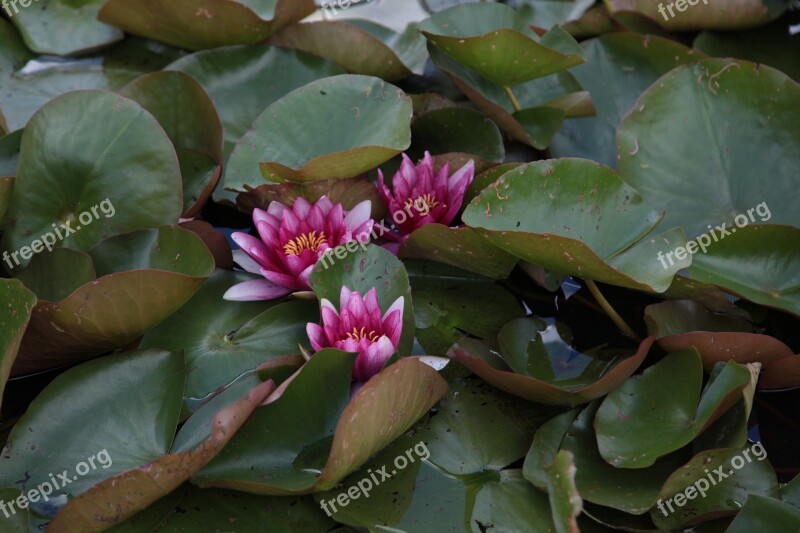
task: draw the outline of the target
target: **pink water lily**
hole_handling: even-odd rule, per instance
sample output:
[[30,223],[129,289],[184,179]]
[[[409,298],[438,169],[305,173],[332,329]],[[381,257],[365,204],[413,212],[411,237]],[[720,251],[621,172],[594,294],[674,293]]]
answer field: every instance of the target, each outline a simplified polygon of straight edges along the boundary
[[455,217],[462,205],[466,190],[474,178],[474,162],[470,161],[451,175],[449,161],[435,173],[433,158],[426,150],[423,160],[415,167],[410,158],[403,153],[401,167],[392,178],[392,191],[385,185],[383,173],[378,170],[378,191],[384,204],[391,214],[401,234],[407,235],[425,224],[434,223],[449,225]]
[[353,370],[353,378],[357,381],[366,380],[378,373],[386,362],[397,350],[402,330],[404,300],[402,296],[396,299],[382,316],[376,290],[371,288],[363,298],[359,292],[342,287],[340,297],[340,311],[338,311],[329,300],[322,298],[321,303],[322,326],[312,323],[307,324],[307,332],[312,346],[315,352],[327,347],[358,353]]
[[333,204],[325,195],[313,204],[301,197],[297,198],[291,208],[277,202],[271,202],[266,211],[256,208],[253,213],[253,220],[260,239],[243,232],[233,232],[232,237],[246,255],[239,263],[248,271],[262,275],[265,279],[252,280],[232,286],[224,295],[224,299],[242,301],[275,299],[295,291],[310,290],[309,280],[312,269],[325,251],[350,241],[360,239],[366,241],[374,223],[370,216],[372,203],[367,199],[346,213],[341,204]]

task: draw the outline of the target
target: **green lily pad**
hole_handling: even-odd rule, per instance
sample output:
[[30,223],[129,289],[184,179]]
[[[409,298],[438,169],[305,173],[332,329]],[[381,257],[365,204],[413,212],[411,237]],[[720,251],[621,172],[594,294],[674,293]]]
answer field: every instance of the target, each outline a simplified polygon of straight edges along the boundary
[[98,20],[117,27],[129,33],[146,37],[191,50],[197,50],[239,44],[254,44],[262,41],[281,28],[298,21],[315,11],[313,0],[269,0],[261,2],[246,0],[239,2],[223,0],[207,0],[201,6],[191,0],[177,0],[166,5],[157,0],[106,0],[98,15]]
[[686,31],[708,29],[733,30],[744,29],[764,24],[780,16],[792,2],[788,0],[739,0],[734,3],[708,1],[704,0],[695,4],[681,3],[683,9],[679,9],[676,1],[674,10],[668,12],[666,3],[662,9],[657,3],[646,0],[606,0],[605,4],[613,16],[620,11],[632,11],[645,16],[671,31]]
[[[29,509],[19,509],[12,507],[13,510],[18,512],[0,515],[0,527],[2,527],[4,532],[13,533],[27,533],[30,531],[29,520]],[[5,502],[12,503],[23,496],[22,491],[12,488],[0,488],[0,497],[5,504]]]
[[615,350],[608,354],[588,355],[578,352],[565,341],[554,326],[533,318],[518,318],[505,325],[498,336],[502,355],[477,340],[463,338],[449,350],[448,355],[467,367],[489,383],[509,393],[540,403],[574,406],[602,396],[613,390],[631,376],[641,364],[653,343],[653,338],[649,337],[642,342],[635,354],[618,355]]
[[[722,370],[707,386],[701,395],[702,376],[702,362],[696,350],[692,349],[670,354],[638,376],[631,378],[607,396],[598,410],[594,423],[600,455],[612,466],[624,468],[645,468],[653,465],[658,458],[677,450],[689,443],[741,399],[744,388],[750,383],[751,375],[747,367],[729,361]],[[666,396],[675,399],[668,403],[662,402]]]
[[781,530],[790,531],[800,528],[800,510],[792,506],[778,500],[757,494],[749,494],[744,506],[730,525],[727,531],[731,533],[747,533],[764,530],[771,531]]
[[503,279],[507,277],[518,262],[518,258],[498,248],[485,239],[474,229],[466,227],[449,227],[439,224],[427,224],[415,231],[403,242],[398,253],[400,257],[425,259],[439,262],[495,279]]
[[522,20],[513,9],[502,4],[488,3],[471,3],[453,7],[436,14],[418,26],[430,43],[458,62],[501,86],[511,86],[565,70],[584,61],[580,54],[580,46],[561,29],[540,39]]
[[534,533],[547,533],[560,530],[553,520],[547,495],[538,491],[524,479],[520,469],[502,470],[497,477],[487,480],[477,491],[470,519],[471,531],[481,531],[483,526],[500,531],[524,531]]
[[403,32],[398,32],[374,22],[366,20],[334,21],[327,21],[295,24],[286,28],[271,38],[270,43],[279,46],[301,50],[329,59],[352,73],[379,77],[387,81],[396,81],[417,74],[423,74],[427,55],[424,39],[412,25]]
[[[112,235],[176,222],[181,210],[181,185],[178,161],[169,139],[154,117],[133,101],[111,93],[96,91],[83,91],[68,94],[51,101],[30,121],[23,134],[20,160],[2,244],[5,249],[18,250],[48,233],[55,241],[54,246],[85,250]],[[65,234],[62,241],[52,233],[60,225]],[[21,264],[28,263],[23,251]]]
[[166,226],[158,229],[145,230],[110,238],[88,251],[99,279],[82,285],[58,302],[40,301],[35,308],[14,368],[15,375],[39,371],[81,361],[125,346],[162,321],[182,306],[213,271],[213,258],[203,242],[192,232],[173,226]]
[[[409,122],[412,112],[411,100],[399,89],[376,78],[352,75],[331,77],[311,83],[292,92],[268,107],[253,124],[252,128],[239,142],[231,155],[225,181],[226,188],[243,191],[246,185],[257,186],[266,180],[276,182],[284,181],[307,182],[317,179],[352,177],[375,167],[406,149],[410,144],[410,131]],[[324,129],[331,129],[331,133],[325,134]]]
[[800,228],[775,225],[752,225],[738,228],[738,232],[714,244],[706,254],[697,254],[689,271],[690,275],[699,281],[712,284],[752,301],[800,315],[800,248],[788,243],[797,243],[800,238]]
[[30,318],[32,310],[36,302],[36,296],[19,281],[2,279],[0,283],[0,330],[0,384],[0,405],[2,401],[2,393],[17,355],[20,344]]
[[796,81],[800,81],[800,49],[797,45],[798,37],[792,33],[791,28],[800,22],[800,13],[791,10],[778,20],[770,24],[749,31],[725,32],[703,31],[694,40],[694,47],[711,56],[718,57],[734,57],[768,65],[777,69],[792,77]]
[[[616,131],[621,119],[631,109],[639,95],[661,76],[677,66],[696,61],[705,56],[674,41],[661,37],[631,33],[614,33],[581,43],[588,62],[575,68],[571,72],[585,89],[591,93],[597,116],[577,121],[566,121],[553,139],[550,148],[554,157],[581,157],[593,160],[614,168],[617,162],[615,141]],[[547,2],[560,4],[565,2]]]
[[217,455],[243,425],[252,413],[276,388],[273,382],[263,382],[252,388],[247,386],[237,401],[218,410],[213,401],[200,408],[196,416],[202,417],[208,422],[204,429],[204,440],[191,450],[175,452],[162,456],[147,464],[115,475],[95,485],[71,500],[62,508],[47,528],[53,532],[70,532],[78,528],[89,531],[106,529],[108,525],[120,523],[174,490]]
[[307,344],[306,323],[319,320],[316,303],[296,301],[279,304],[275,302],[232,302],[221,299],[223,295],[232,285],[259,277],[244,273],[227,271],[218,269],[183,306],[166,320],[146,333],[140,344],[141,348],[152,347],[184,351],[186,364],[185,401],[198,401],[246,372],[271,359],[292,354],[299,354],[298,343]]
[[404,297],[403,325],[397,353],[402,357],[410,353],[415,333],[415,318],[408,275],[402,262],[389,252],[381,247],[371,244],[366,246],[366,250],[348,251],[343,260],[331,254],[332,262],[320,260],[314,268],[311,275],[311,287],[319,299],[327,298],[338,310],[340,299],[341,288],[345,286],[364,295],[372,288],[376,289],[378,300],[384,313],[399,297]]
[[[11,20],[19,29],[29,49],[39,53],[68,56],[105,46],[123,39],[123,33],[116,28],[102,23],[96,19],[104,0],[86,0],[79,2],[64,0],[36,0],[36,7],[28,8],[24,7],[26,2],[21,2],[19,13],[15,12]],[[16,3],[12,4],[16,12]]]
[[[0,177],[2,177],[2,181],[0,181],[0,188],[3,192],[0,195],[10,194],[11,186],[14,181],[8,179],[16,176],[18,167],[20,147],[22,136],[24,130],[18,130],[0,138]],[[3,217],[0,214],[0,223]]]
[[[586,12],[594,3],[592,0],[511,0],[507,4],[518,9],[527,17],[529,22],[537,27],[547,29],[557,25],[566,26],[568,22],[580,20]],[[523,11],[528,8],[530,11]]]
[[11,199],[14,180],[16,178],[10,177],[0,177],[0,229],[2,229],[5,223],[5,219]]
[[516,140],[540,149],[546,148],[565,118],[591,116],[595,113],[589,93],[582,90],[581,86],[571,74],[563,72],[530,81],[507,89],[466,68],[433,46],[429,46],[429,52],[434,63],[447,74],[456,86],[485,114],[497,123],[499,127]]
[[[697,455],[685,465],[674,472],[666,482],[659,495],[659,505],[650,512],[653,521],[661,530],[678,530],[685,526],[713,518],[737,513],[751,497],[765,496],[778,497],[776,474],[766,459],[766,452],[761,448],[763,454],[760,458],[747,447],[739,449],[733,448],[708,450]],[[705,494],[698,491],[703,487]]]
[[659,459],[650,467],[641,469],[617,468],[607,463],[599,453],[593,423],[601,401],[597,400],[582,410],[579,416],[577,410],[569,411],[549,421],[537,431],[525,461],[523,472],[526,478],[539,488],[546,489],[549,481],[546,468],[554,463],[560,450],[573,454],[574,463],[577,468],[575,480],[577,490],[585,501],[637,515],[644,514],[655,505],[662,486],[673,472],[692,457],[683,450],[668,455]]
[[470,203],[463,215],[463,222],[479,231],[493,244],[524,260],[554,271],[651,292],[662,292],[668,288],[675,273],[689,264],[688,258],[665,268],[657,257],[684,242],[681,230],[674,229],[657,236],[653,232],[660,219],[659,214],[647,207],[637,192],[625,184],[610,168],[583,159],[560,159],[536,162],[518,167],[503,175]]
[[[201,487],[216,486],[263,494],[297,494],[329,489],[406,431],[445,394],[448,385],[433,369],[414,358],[403,359],[388,367],[368,381],[350,400],[350,388],[353,356],[334,349],[325,349],[313,355],[306,365],[280,387],[280,395],[256,411],[247,425],[238,433],[221,454],[192,479]],[[301,425],[290,423],[301,414],[307,422]]]
[[[37,397],[14,427],[0,461],[0,485],[18,487],[26,491],[41,487],[38,497],[30,501],[31,511],[50,520],[66,502],[66,496],[75,497],[102,481],[122,472],[145,465],[167,453],[177,425],[183,386],[182,356],[154,349],[104,357],[73,368],[60,375]],[[93,413],[92,424],[85,424],[87,408]],[[53,489],[48,497],[44,496],[46,482]],[[53,487],[51,477],[63,471]]]
[[213,103],[202,87],[188,75],[173,71],[161,71],[142,76],[121,89],[120,94],[137,102],[155,116],[171,140],[178,156],[183,180],[183,217],[190,218],[198,214],[219,180],[223,161],[223,137],[222,126]]
[[450,107],[444,109],[432,110],[418,116],[412,121],[411,128],[413,142],[409,151],[411,159],[420,159],[425,150],[435,155],[455,152],[471,154],[488,161],[499,162],[505,158],[505,151],[501,134],[497,126],[480,112],[465,107]]
[[554,463],[546,468],[548,479],[548,493],[554,521],[557,533],[568,533],[579,531],[577,519],[582,510],[582,499],[575,483],[576,466],[571,452],[562,450],[556,455]]
[[710,371],[716,363],[731,360],[741,363],[761,362],[764,369],[768,369],[771,363],[787,357],[793,357],[794,353],[786,344],[771,336],[753,332],[753,326],[740,319],[712,313],[701,304],[690,300],[664,302],[648,306],[645,310],[645,320],[650,334],[655,335],[659,346],[669,352],[679,351],[693,347],[697,349],[702,359],[705,371]]
[[425,354],[442,355],[465,333],[481,338],[494,338],[506,322],[523,315],[523,310],[514,296],[491,280],[456,269],[435,264],[410,261],[406,263],[414,297],[417,341],[423,348]]
[[[197,52],[180,59],[166,68],[184,72],[200,83],[213,101],[223,125],[226,160],[240,139],[250,128],[254,121],[266,107],[291,91],[318,79],[343,73],[342,69],[328,61],[302,52],[261,45],[248,46],[232,46]],[[235,201],[235,194],[225,193],[229,201]],[[275,76],[274,72],[281,72],[281,76]],[[215,194],[221,194],[221,186]]]
[[[15,277],[35,293],[39,299],[51,302],[56,302],[64,299],[81,286],[95,280],[97,276],[92,259],[87,253],[65,248],[59,248],[50,252],[36,255],[25,269]],[[52,274],[58,272],[57,277]]]
[[[783,224],[800,227],[800,215],[791,198],[800,183],[800,176],[796,171],[800,163],[800,86],[784,74],[769,67],[738,60],[708,59],[672,70],[648,89],[638,100],[633,111],[625,117],[619,127],[617,139],[620,175],[655,209],[666,211],[665,225],[680,225],[690,239],[706,234],[715,226],[724,225],[711,235],[722,240],[726,224],[730,230],[735,220],[745,219],[744,224]],[[756,145],[752,143],[753,135],[766,140]],[[757,175],[771,179],[752,179]]]
[[241,492],[212,489],[201,489],[185,483],[181,488],[123,523],[108,530],[111,533],[139,533],[157,528],[164,532],[195,531],[203,530],[216,531],[228,531],[234,524],[237,531],[256,531],[268,524],[270,528],[286,531],[327,531],[335,526],[334,520],[327,518],[311,497],[269,497],[246,494]]

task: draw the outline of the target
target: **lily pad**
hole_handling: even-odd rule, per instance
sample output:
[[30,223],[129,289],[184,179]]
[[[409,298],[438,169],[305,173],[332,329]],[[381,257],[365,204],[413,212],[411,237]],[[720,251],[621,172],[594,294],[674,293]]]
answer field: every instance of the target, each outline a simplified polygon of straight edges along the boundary
[[34,52],[64,56],[74,55],[111,44],[122,39],[124,35],[118,29],[97,21],[97,15],[105,0],[86,0],[79,2],[64,0],[38,0],[35,8],[24,8],[26,2],[20,2],[22,8],[10,19],[19,29],[26,44]]
[[763,496],[759,494],[749,494],[744,506],[730,525],[727,531],[731,533],[749,533],[753,531],[782,529],[787,531],[797,529],[800,525],[800,510],[776,499]]
[[[0,197],[10,194],[11,187],[14,181],[8,179],[15,177],[17,173],[21,140],[22,138],[23,130],[17,130],[0,138],[0,177],[2,177],[2,181],[0,181]],[[0,215],[0,222],[2,222],[2,215]]]
[[[659,495],[660,508],[651,510],[650,514],[655,524],[662,530],[674,530],[705,520],[737,513],[751,497],[765,496],[778,497],[776,474],[766,460],[766,451],[760,458],[746,447],[741,449],[734,448],[709,450],[696,455],[692,460],[674,472],[666,482]],[[705,493],[699,492],[699,488],[706,486]],[[683,503],[679,505],[681,499],[675,496],[681,494]],[[705,484],[697,484],[700,480],[706,480]]]
[[574,458],[571,452],[561,450],[556,456],[554,463],[545,469],[548,475],[548,492],[554,521],[557,533],[571,533],[579,530],[577,519],[582,510],[582,499],[575,483],[576,466],[573,460]]
[[[791,198],[800,183],[800,91],[800,85],[784,74],[769,67],[738,60],[705,59],[695,64],[676,68],[651,86],[639,99],[631,113],[620,124],[617,137],[620,175],[637,190],[652,208],[666,211],[664,223],[668,226],[680,225],[690,240],[717,228],[712,236],[721,240],[736,220],[746,219],[744,224],[783,224],[800,227],[800,215]],[[757,146],[752,143],[753,135],[767,140]],[[769,179],[753,179],[753,176],[769,176]]]
[[733,2],[717,2],[705,0],[694,5],[686,3],[681,4],[684,9],[679,9],[676,1],[674,11],[670,10],[669,17],[665,6],[662,14],[657,3],[646,0],[606,0],[606,4],[612,16],[620,11],[632,11],[645,16],[671,31],[686,31],[708,29],[730,30],[750,28],[764,24],[780,16],[792,2],[788,0],[767,1],[763,0],[737,0]]
[[[23,134],[20,160],[2,243],[5,249],[18,250],[49,233],[55,241],[54,246],[85,250],[112,235],[176,222],[181,212],[181,185],[178,161],[169,139],[153,116],[133,101],[111,93],[99,91],[81,91],[68,94],[51,101],[30,121]],[[60,226],[64,239],[55,239],[54,231]],[[21,264],[28,262],[23,251]]]
[[511,86],[565,70],[584,61],[580,54],[580,48],[574,40],[561,29],[541,39],[526,25],[513,9],[502,4],[488,3],[471,3],[453,7],[436,14],[418,26],[430,43],[458,62],[501,86]]
[[409,147],[412,107],[410,99],[399,89],[376,78],[353,75],[331,77],[311,83],[292,92],[268,107],[253,124],[252,128],[239,142],[231,155],[225,181],[226,188],[243,191],[245,185],[256,186],[267,181],[278,182],[282,181],[307,182],[317,179],[354,177],[381,164]]
[[654,340],[651,336],[642,342],[634,355],[613,353],[590,356],[579,352],[570,346],[560,335],[555,326],[533,318],[518,318],[506,324],[498,336],[501,354],[475,339],[463,338],[449,350],[448,354],[492,385],[517,396],[540,403],[574,406],[602,396],[613,390],[634,373],[647,355]]
[[484,238],[474,229],[467,227],[449,227],[439,224],[426,224],[412,233],[402,244],[398,253],[400,257],[426,259],[450,265],[495,279],[503,279],[507,277],[518,262],[518,258],[498,248]]
[[202,241],[191,232],[172,226],[166,226],[158,229],[145,230],[115,237],[104,241],[89,251],[98,279],[82,285],[58,302],[39,301],[34,311],[13,371],[15,375],[38,371],[81,361],[127,345],[180,308],[213,271],[213,259]]
[[174,146],[179,159],[183,183],[183,217],[190,218],[198,214],[218,182],[222,170],[223,156],[223,137],[222,126],[213,103],[202,87],[188,75],[172,71],[161,71],[142,76],[121,89],[120,94],[137,102],[154,115],[168,135]]
[[[582,43],[587,62],[570,70],[582,87],[591,93],[597,116],[575,121],[566,121],[549,146],[554,157],[581,157],[593,160],[614,168],[617,162],[615,141],[616,131],[621,119],[632,107],[641,93],[660,77],[677,66],[699,60],[703,55],[676,42],[665,38],[628,32],[605,35]],[[550,4],[562,4],[565,2],[546,2]]]
[[[755,302],[800,315],[800,247],[792,245],[800,240],[800,228],[775,225],[752,225],[738,228],[739,232],[715,243],[706,254],[698,254],[694,259],[689,272],[692,277],[702,282],[709,283]],[[731,232],[738,231],[732,227]]]
[[[177,425],[183,386],[182,356],[157,349],[115,355],[89,362],[69,370],[55,379],[36,399],[14,427],[0,460],[0,485],[19,487],[26,492],[48,482],[52,490],[48,497],[43,486],[38,497],[31,499],[29,506],[35,514],[52,519],[67,500],[67,496],[75,497],[113,475],[141,466],[167,453]],[[85,424],[87,407],[94,413],[93,424]],[[64,472],[53,487],[50,474]]]
[[625,184],[610,168],[583,159],[559,159],[536,162],[521,166],[506,173],[471,202],[464,213],[463,220],[467,225],[476,229],[495,245],[522,259],[554,271],[650,292],[662,292],[668,288],[675,273],[689,264],[689,259],[664,268],[658,257],[684,242],[681,231],[677,228],[656,236],[654,230],[660,220],[659,214],[647,207],[637,192]]
[[[35,293],[40,300],[54,302],[65,299],[74,291],[83,285],[95,280],[97,276],[92,259],[87,253],[65,248],[60,248],[47,253],[35,255],[26,269],[19,273],[16,277]],[[57,277],[52,274],[58,272]]]
[[[696,350],[691,349],[670,354],[638,376],[633,377],[608,395],[599,408],[594,422],[600,454],[610,464],[619,468],[644,468],[652,466],[658,458],[677,450],[689,443],[742,398],[743,389],[750,383],[751,374],[747,367],[729,361],[715,379],[710,381],[701,395],[702,377],[702,362]],[[661,400],[668,395],[675,400],[667,404]]]
[[326,21],[295,24],[284,29],[269,40],[271,44],[300,50],[327,58],[353,73],[379,77],[388,81],[396,81],[417,74],[423,74],[427,55],[424,39],[414,27],[410,26],[402,33],[373,22],[364,20],[334,21]]
[[315,11],[313,0],[269,0],[261,2],[246,0],[239,2],[224,0],[205,0],[199,5],[194,0],[177,0],[167,5],[157,0],[106,0],[98,14],[98,20],[117,27],[129,33],[155,39],[178,47],[195,50],[239,44],[254,44],[262,41],[281,28],[304,18]]
[[0,336],[0,405],[2,401],[2,393],[17,355],[21,340],[28,324],[32,310],[36,302],[36,296],[20,282],[16,280],[8,280],[2,279],[0,283],[0,332],[3,332]]
[[77,528],[88,531],[105,530],[109,524],[121,523],[179,486],[218,454],[248,419],[251,414],[276,388],[273,382],[263,382],[252,388],[246,386],[237,401],[218,410],[214,401],[206,405],[195,415],[207,419],[204,433],[206,438],[192,450],[174,452],[158,458],[145,465],[119,473],[97,484],[69,501],[58,513],[47,529],[56,532],[71,532]]
[[494,338],[506,322],[523,315],[523,310],[514,296],[491,280],[453,268],[427,263],[410,261],[405,264],[409,269],[409,277],[415,300],[416,339],[428,355],[443,355],[465,333],[481,338]]
[[645,310],[645,320],[651,335],[655,335],[659,346],[669,352],[679,351],[693,347],[697,349],[702,359],[705,371],[710,371],[716,363],[731,360],[741,363],[760,362],[765,370],[773,363],[787,357],[794,357],[794,353],[786,344],[771,336],[753,332],[753,327],[748,323],[740,319],[713,314],[701,304],[690,300],[665,302],[648,306]]
[[505,151],[501,134],[495,123],[473,109],[461,107],[450,107],[443,109],[432,110],[418,116],[412,122],[411,127],[413,142],[409,151],[412,159],[420,159],[426,150],[435,155],[454,152],[471,154],[488,161],[500,162],[504,159]]
[[306,323],[319,320],[315,302],[296,301],[277,304],[273,302],[232,302],[221,299],[223,295],[231,286],[258,277],[246,273],[217,270],[183,306],[166,320],[146,333],[140,347],[158,347],[174,350],[184,349],[186,365],[185,401],[199,401],[244,373],[273,358],[299,353],[298,344],[307,342]]
[[[373,455],[403,433],[445,394],[448,385],[433,369],[413,358],[402,359],[371,379],[350,400],[350,386],[353,356],[334,349],[325,349],[316,353],[310,360],[288,383],[278,398],[257,410],[250,421],[234,438],[219,456],[193,478],[194,482],[202,487],[213,486],[231,488],[259,494],[298,494],[330,489]],[[289,424],[301,414],[307,422],[301,425]]]

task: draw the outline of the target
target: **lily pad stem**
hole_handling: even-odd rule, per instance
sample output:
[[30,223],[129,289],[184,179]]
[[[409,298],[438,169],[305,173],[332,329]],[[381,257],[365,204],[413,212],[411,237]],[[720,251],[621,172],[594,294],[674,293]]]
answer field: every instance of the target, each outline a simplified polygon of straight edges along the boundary
[[606,299],[592,280],[586,279],[585,282],[588,288],[598,303],[608,316],[621,331],[627,336],[637,341],[641,341],[641,339],[621,317]]
[[522,110],[522,108],[519,102],[509,86],[502,86],[507,95],[514,109],[518,112]]

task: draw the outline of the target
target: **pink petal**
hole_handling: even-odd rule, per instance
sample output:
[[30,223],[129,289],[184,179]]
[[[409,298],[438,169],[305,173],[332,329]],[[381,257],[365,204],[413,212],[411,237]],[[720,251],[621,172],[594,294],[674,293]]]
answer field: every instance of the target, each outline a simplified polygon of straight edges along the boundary
[[365,380],[380,372],[384,364],[389,360],[396,350],[390,341],[386,336],[381,336],[377,341],[370,345],[366,352],[359,354],[356,360],[353,371],[353,378],[356,380]]
[[282,213],[288,208],[286,206],[276,201],[272,201],[268,206],[267,212],[273,216],[280,221]]
[[248,272],[256,274],[260,274],[262,267],[250,256],[245,252],[242,249],[232,251],[234,262],[240,266],[243,269]]
[[382,326],[384,334],[387,335],[394,345],[397,346],[401,337],[404,307],[404,297],[401,296],[396,300],[383,316],[382,321]]
[[312,323],[308,323],[306,328],[307,334],[311,343],[312,347],[314,351],[318,351],[326,347],[327,341],[326,341],[323,328],[316,324]]
[[347,230],[354,232],[355,229],[358,228],[371,220],[371,200],[364,200],[358,204],[351,210],[347,214],[344,219],[344,223]]
[[274,284],[294,290],[301,290],[305,287],[300,286],[296,279],[284,273],[262,268],[260,272],[262,276]]
[[301,196],[298,196],[295,200],[292,206],[292,210],[298,218],[303,219],[307,218],[307,216],[311,208],[311,204],[307,200]]
[[288,288],[277,285],[265,279],[258,279],[237,284],[228,289],[222,299],[234,301],[251,301],[272,300],[289,294],[292,290]]
[[350,298],[352,291],[348,288],[346,286],[342,286],[340,293],[340,304],[339,308],[342,309],[346,308]]
[[310,290],[311,288],[310,275],[316,263],[310,265],[299,274],[298,279],[299,283]]

